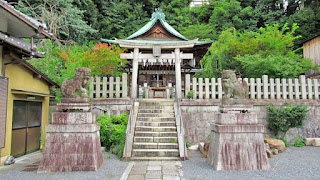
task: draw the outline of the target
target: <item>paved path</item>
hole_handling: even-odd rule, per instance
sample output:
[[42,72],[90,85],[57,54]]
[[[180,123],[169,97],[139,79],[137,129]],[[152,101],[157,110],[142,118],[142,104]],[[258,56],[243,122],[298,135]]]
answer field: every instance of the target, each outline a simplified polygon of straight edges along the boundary
[[159,180],[161,179],[166,180],[180,180],[182,175],[181,168],[182,166],[180,161],[135,161],[137,162],[132,162],[131,166],[129,165],[127,169],[129,169],[122,177],[123,180],[127,179],[128,180]]

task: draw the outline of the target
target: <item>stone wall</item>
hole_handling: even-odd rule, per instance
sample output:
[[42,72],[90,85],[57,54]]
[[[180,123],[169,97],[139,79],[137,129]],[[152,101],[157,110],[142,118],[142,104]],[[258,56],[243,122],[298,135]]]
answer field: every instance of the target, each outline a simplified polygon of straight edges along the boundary
[[[215,122],[215,114],[218,110],[220,104],[221,106],[221,100],[212,100],[202,99],[204,100],[197,99],[195,100],[183,99],[181,103],[181,112],[186,134],[188,141],[192,144],[196,144],[202,141],[207,141],[210,134],[210,124]],[[267,125],[267,111],[266,106],[270,104],[278,105],[282,105],[286,102],[298,104],[304,104],[310,107],[309,115],[302,128],[294,128],[290,130],[287,134],[286,138],[290,141],[294,141],[294,137],[298,135],[302,136],[303,138],[310,137],[320,137],[320,100],[251,100],[250,103],[254,105],[254,110],[258,115],[258,123],[265,126],[265,135],[270,136],[271,134],[266,127]]]

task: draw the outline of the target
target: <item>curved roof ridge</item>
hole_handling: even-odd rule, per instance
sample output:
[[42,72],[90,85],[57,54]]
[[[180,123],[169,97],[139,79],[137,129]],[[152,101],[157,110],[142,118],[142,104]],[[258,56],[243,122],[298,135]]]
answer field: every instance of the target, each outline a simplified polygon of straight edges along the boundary
[[182,35],[170,25],[166,22],[165,17],[165,15],[160,8],[156,8],[152,15],[152,16],[149,22],[140,29],[125,39],[129,40],[132,39],[136,38],[144,34],[150,30],[156,23],[159,20],[162,25],[168,32],[174,36],[175,36],[183,40],[190,40]]

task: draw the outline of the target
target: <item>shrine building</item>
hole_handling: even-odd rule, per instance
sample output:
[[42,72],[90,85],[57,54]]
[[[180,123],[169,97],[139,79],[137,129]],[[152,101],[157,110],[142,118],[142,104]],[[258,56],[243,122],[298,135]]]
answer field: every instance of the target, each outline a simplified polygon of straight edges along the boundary
[[198,39],[191,40],[182,35],[166,22],[164,13],[158,7],[153,14],[149,22],[140,29],[125,39],[120,39],[110,40],[102,39],[102,41],[111,44],[116,44],[128,50],[120,55],[120,57],[129,61],[128,67],[129,75],[131,72],[131,98],[138,98],[139,87],[146,87],[149,91],[153,92],[152,98],[163,97],[169,96],[167,89],[173,87],[174,97],[180,99],[183,94],[183,78],[185,74],[193,74],[200,70],[200,61],[209,48],[213,41],[198,41]]

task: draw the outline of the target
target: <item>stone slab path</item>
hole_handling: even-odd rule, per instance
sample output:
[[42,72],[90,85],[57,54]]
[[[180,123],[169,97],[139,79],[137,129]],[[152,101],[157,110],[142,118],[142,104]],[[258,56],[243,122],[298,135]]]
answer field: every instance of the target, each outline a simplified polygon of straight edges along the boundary
[[180,161],[134,161],[136,162],[132,162],[132,166],[127,166],[132,169],[130,171],[129,170],[127,175],[123,176],[123,179],[132,180],[156,180],[154,179],[161,180],[181,180],[182,178],[182,170],[181,172],[182,165]]

